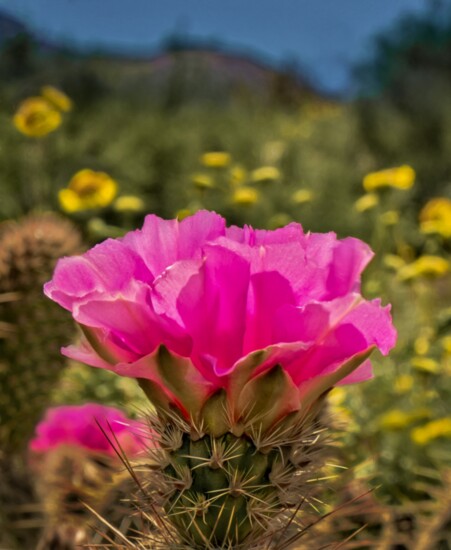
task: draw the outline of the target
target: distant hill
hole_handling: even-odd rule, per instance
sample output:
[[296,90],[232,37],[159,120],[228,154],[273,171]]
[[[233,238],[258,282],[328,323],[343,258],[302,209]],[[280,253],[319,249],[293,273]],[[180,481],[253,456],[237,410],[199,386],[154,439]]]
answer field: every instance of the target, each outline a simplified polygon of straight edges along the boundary
[[[0,50],[20,38],[21,44],[14,49],[24,58],[25,47],[38,58],[51,55],[67,58],[68,62],[61,69],[61,73],[66,75],[71,69],[71,61],[76,62],[78,71],[82,65],[89,69],[93,77],[108,83],[110,88],[128,92],[148,90],[153,94],[166,97],[168,103],[178,103],[192,98],[199,99],[209,98],[224,99],[233,95],[250,95],[279,100],[283,103],[294,103],[308,99],[321,99],[324,95],[310,83],[308,79],[293,67],[279,68],[243,54],[222,50],[218,46],[193,42],[185,43],[178,41],[176,49],[169,43],[162,44],[165,51],[152,55],[124,55],[107,52],[81,52],[66,44],[50,43],[44,38],[30,31],[24,23],[0,11]],[[17,65],[17,53],[13,65]],[[24,47],[23,41],[28,42]]]
[[176,96],[215,97],[219,99],[232,93],[245,95],[249,93],[260,97],[267,96],[276,97],[284,101],[291,102],[311,98],[319,99],[324,96],[304,77],[291,69],[281,70],[241,54],[218,50],[187,47],[188,48],[163,52],[151,57],[130,57],[103,55],[91,57],[92,66],[106,73],[119,87],[136,89],[151,88],[157,93],[169,91]]
[[0,47],[2,47],[7,41],[12,39],[21,34],[30,34],[28,28],[22,23],[14,17],[10,16],[3,12],[0,12]]

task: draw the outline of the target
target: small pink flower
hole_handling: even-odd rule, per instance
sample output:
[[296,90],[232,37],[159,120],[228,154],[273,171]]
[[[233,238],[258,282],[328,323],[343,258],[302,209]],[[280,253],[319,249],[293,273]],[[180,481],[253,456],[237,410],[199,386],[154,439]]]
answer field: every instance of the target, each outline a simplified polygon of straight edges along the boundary
[[[140,422],[130,420],[121,410],[93,403],[88,403],[80,406],[61,406],[47,409],[44,417],[35,428],[35,437],[29,442],[29,450],[35,453],[46,453],[62,446],[76,446],[91,451],[109,455],[117,456],[114,448],[123,450],[127,456],[135,456],[145,447],[145,443],[139,434],[142,429]],[[109,443],[113,443],[114,447]]]
[[196,413],[210,396],[222,388],[234,403],[244,386],[277,366],[281,367],[292,395],[290,408],[300,407],[309,394],[318,394],[336,384],[364,381],[372,376],[371,366],[366,358],[375,347],[385,354],[395,345],[396,333],[392,325],[389,306],[382,307],[379,300],[367,301],[360,295],[360,276],[373,255],[368,246],[354,237],[338,240],[335,234],[304,233],[301,226],[295,223],[274,231],[256,230],[248,226],[227,228],[223,218],[212,212],[202,211],[180,222],[163,220],[154,215],[147,216],[143,228],[116,240],[107,240],[81,256],[60,259],[51,282],[45,285],[45,294],[70,311],[85,334],[80,344],[63,349],[63,354],[94,366],[109,369],[119,374],[151,381],[152,394],[159,403],[173,403],[187,415]]

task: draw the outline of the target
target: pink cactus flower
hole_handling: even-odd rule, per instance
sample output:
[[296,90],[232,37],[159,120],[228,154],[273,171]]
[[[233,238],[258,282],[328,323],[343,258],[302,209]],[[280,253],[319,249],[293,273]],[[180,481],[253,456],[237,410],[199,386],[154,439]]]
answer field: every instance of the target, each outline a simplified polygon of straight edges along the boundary
[[94,452],[113,456],[117,456],[116,452],[110,442],[111,441],[117,450],[122,449],[127,456],[137,456],[145,447],[144,439],[139,435],[143,428],[139,422],[131,420],[121,411],[115,408],[93,403],[88,403],[80,406],[61,406],[47,409],[44,417],[35,428],[35,435],[29,444],[29,450],[34,453],[46,453],[62,446],[75,446]]
[[60,259],[51,282],[45,285],[46,295],[70,311],[84,333],[80,344],[62,349],[65,355],[93,366],[111,370],[123,376],[146,379],[154,402],[175,404],[188,416],[196,413],[210,396],[222,388],[234,403],[251,382],[278,365],[285,378],[282,400],[291,411],[335,385],[363,381],[373,376],[367,356],[376,347],[385,355],[395,345],[396,333],[391,321],[389,306],[382,307],[379,300],[367,301],[360,295],[360,275],[372,257],[371,248],[356,238],[337,239],[335,234],[305,233],[297,222],[274,231],[227,227],[224,219],[215,213],[202,211],[182,221],[161,219],[154,215],[147,216],[142,230],[133,231],[121,239],[105,241],[81,256]]

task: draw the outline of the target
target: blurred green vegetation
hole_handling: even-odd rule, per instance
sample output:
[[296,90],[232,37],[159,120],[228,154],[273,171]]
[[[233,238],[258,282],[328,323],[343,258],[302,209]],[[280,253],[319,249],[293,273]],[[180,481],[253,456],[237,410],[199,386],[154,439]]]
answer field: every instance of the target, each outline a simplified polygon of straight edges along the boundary
[[[411,17],[378,41],[375,56],[359,74],[363,94],[353,101],[341,102],[296,87],[287,75],[275,80],[269,93],[259,94],[235,85],[225,91],[203,71],[195,72],[178,56],[167,78],[152,82],[152,74],[143,62],[72,56],[67,53],[36,55],[33,44],[23,39],[4,49],[0,62],[0,182],[1,188],[0,219],[15,218],[34,208],[60,210],[58,195],[77,171],[86,168],[107,172],[118,184],[120,196],[139,196],[144,208],[127,211],[114,202],[102,209],[71,213],[90,243],[138,226],[147,211],[170,217],[186,215],[200,208],[215,209],[232,223],[274,228],[295,220],[311,231],[336,231],[341,237],[352,235],[368,241],[377,254],[364,280],[364,293],[391,303],[400,341],[389,359],[375,358],[376,381],[333,392],[333,408],[348,424],[343,440],[348,466],[356,466],[357,475],[381,485],[378,494],[389,504],[402,504],[429,499],[428,485],[437,485],[450,464],[451,418],[449,407],[451,396],[451,297],[449,269],[416,269],[415,259],[433,255],[450,262],[450,235],[421,233],[418,215],[429,198],[451,196],[451,18],[439,18],[431,11],[423,21]],[[16,130],[11,119],[21,100],[38,92],[46,84],[56,85],[71,97],[75,106],[56,131],[41,139],[26,138]],[[74,365],[55,398],[58,402],[94,399],[112,404],[119,401],[136,413],[136,394],[130,384],[97,370]],[[361,181],[368,172],[408,164],[416,171],[415,185],[407,191],[392,187],[376,190],[376,203],[364,209],[354,203],[365,194]],[[230,155],[220,166],[209,165],[201,155],[220,151]]]

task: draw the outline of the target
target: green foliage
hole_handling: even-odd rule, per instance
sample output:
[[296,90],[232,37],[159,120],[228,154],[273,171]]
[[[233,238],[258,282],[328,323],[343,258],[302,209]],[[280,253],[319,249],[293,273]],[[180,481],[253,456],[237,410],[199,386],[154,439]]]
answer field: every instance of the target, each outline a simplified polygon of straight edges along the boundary
[[422,186],[417,189],[418,199],[424,199],[440,192],[444,185],[450,194],[449,180],[451,174],[449,128],[451,113],[450,95],[451,89],[451,10],[448,4],[431,7],[425,14],[406,16],[391,28],[380,35],[376,41],[373,56],[364,62],[356,72],[356,81],[360,94],[364,98],[357,101],[358,116],[360,123],[359,138],[377,160],[376,169],[394,163],[412,162],[417,172]]
[[[134,195],[143,201],[144,209],[122,210],[115,201],[104,209],[75,212],[71,215],[89,240],[94,242],[139,226],[145,213],[154,212],[165,217],[182,217],[203,207],[221,212],[230,222],[274,229],[295,219],[308,231],[331,231],[366,239],[377,254],[364,279],[364,294],[391,303],[399,337],[398,346],[389,359],[375,358],[375,381],[331,393],[331,408],[346,426],[342,439],[343,460],[361,481],[380,486],[372,500],[380,520],[375,525],[365,517],[350,526],[369,525],[375,540],[397,530],[397,518],[415,516],[421,526],[431,517],[442,517],[450,452],[451,344],[449,272],[433,275],[414,271],[411,279],[402,278],[402,269],[427,254],[449,261],[450,243],[446,236],[419,232],[418,213],[428,196],[450,194],[451,144],[447,131],[451,121],[451,33],[448,19],[440,22],[431,16],[427,21],[409,20],[381,41],[369,73],[370,86],[380,88],[379,95],[344,104],[303,96],[284,105],[242,90],[200,100],[194,91],[206,90],[201,71],[178,74],[156,87],[143,63],[65,57],[65,63],[49,57],[46,63],[28,51],[26,71],[14,70],[10,61],[23,53],[10,51],[1,69],[6,81],[0,92],[0,178],[2,193],[0,219],[15,218],[39,206],[59,211],[58,192],[83,167],[106,172],[118,182],[121,196]],[[0,302],[2,328],[15,325],[19,338],[1,340],[1,413],[22,443],[42,408],[41,390],[57,404],[90,400],[123,405],[136,414],[144,403],[134,383],[98,369],[73,365],[55,390],[54,383],[61,366],[59,347],[70,340],[61,310],[57,318],[40,296],[41,283],[50,277],[50,266],[42,275],[29,277],[32,286],[11,286],[22,266],[13,278],[0,274],[0,293],[21,292],[20,299]],[[194,545],[201,545],[204,536],[221,545],[228,538],[237,542],[250,537],[249,495],[230,496],[231,482],[259,462],[265,465],[254,480],[266,503],[281,507],[270,480],[275,461],[273,454],[262,455],[248,436],[204,436],[188,443],[188,431],[181,429],[178,446],[168,450],[158,469],[164,486],[171,485],[162,508]],[[21,136],[10,121],[16,107],[25,96],[37,94],[43,84],[58,84],[75,101],[74,111],[65,115],[62,127],[40,141]],[[409,163],[418,174],[411,192],[393,188],[376,190],[376,205],[362,212],[353,204],[363,193],[361,182],[367,172]],[[230,455],[235,446],[240,449],[233,468],[211,468],[215,448]],[[205,162],[201,156],[208,151],[224,151],[230,158],[218,167]],[[18,261],[41,252],[35,242],[24,256],[16,242],[11,249]],[[240,515],[239,530],[227,534],[227,521],[233,513]],[[61,246],[49,255],[50,263],[70,251]],[[192,484],[176,494],[188,469]],[[331,530],[353,532],[338,521]],[[7,249],[0,229],[0,259]],[[3,429],[0,437],[10,439],[11,428]],[[416,526],[412,526],[407,538],[414,539]],[[263,510],[263,524],[273,512]],[[238,200],[237,189],[248,193]],[[447,529],[444,521],[437,533]]]

